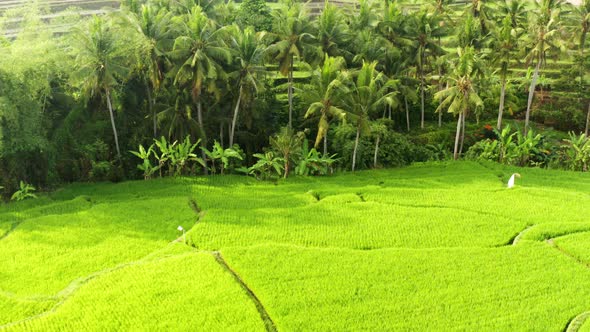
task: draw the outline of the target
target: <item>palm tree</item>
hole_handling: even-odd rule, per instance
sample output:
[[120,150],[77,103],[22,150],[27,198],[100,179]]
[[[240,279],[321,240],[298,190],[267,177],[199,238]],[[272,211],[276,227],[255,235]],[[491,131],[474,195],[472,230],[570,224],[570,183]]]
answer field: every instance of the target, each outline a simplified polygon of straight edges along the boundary
[[[197,107],[197,119],[199,126],[202,146],[207,146],[207,139],[203,121],[202,102],[203,89],[206,88],[208,92],[217,92],[217,80],[224,79],[225,74],[221,63],[231,63],[231,55],[229,50],[223,42],[223,36],[224,30],[216,27],[215,23],[204,14],[202,8],[195,5],[186,16],[178,22],[181,35],[175,39],[173,49],[171,53],[172,58],[182,61],[176,69],[175,84],[189,84],[192,97]],[[206,161],[206,157],[203,151],[202,158]],[[207,173],[206,166],[204,172]]]
[[526,3],[522,1],[512,0],[505,0],[499,4],[496,13],[497,16],[496,21],[501,22],[505,17],[509,17],[513,29],[521,30],[526,28],[527,20],[527,12]]
[[471,0],[471,4],[468,4],[467,9],[467,13],[477,19],[481,29],[483,35],[486,35],[490,30],[490,24],[492,23],[490,19],[493,15],[493,10],[494,8],[488,5],[489,0]]
[[355,171],[357,150],[361,134],[371,131],[369,127],[371,114],[380,113],[384,105],[395,106],[396,100],[395,96],[397,92],[392,92],[395,87],[395,81],[389,79],[382,73],[376,70],[377,62],[368,63],[363,63],[362,68],[354,73],[353,77],[345,76],[347,83],[346,89],[342,92],[344,96],[344,104],[347,111],[347,115],[354,124],[356,128],[356,135],[352,158],[352,171]]
[[264,53],[266,48],[262,41],[264,34],[257,34],[251,26],[242,31],[236,26],[230,39],[230,44],[235,56],[236,63],[236,67],[235,71],[229,74],[231,81],[236,82],[238,89],[238,95],[231,124],[229,142],[229,146],[232,147],[234,143],[234,138],[236,125],[238,118],[238,113],[243,99],[245,95],[251,95],[260,89],[259,77],[265,70],[263,63]]
[[513,25],[511,17],[507,16],[502,20],[502,25],[493,31],[493,44],[496,51],[495,56],[495,60],[499,65],[499,74],[501,83],[501,87],[497,126],[497,130],[501,130],[502,124],[502,119],[505,103],[506,89],[510,64],[517,49],[519,44],[519,38],[522,34],[521,30],[517,30]]
[[302,59],[305,51],[311,47],[311,41],[315,39],[313,35],[313,27],[306,8],[301,3],[289,3],[291,4],[281,6],[278,10],[273,12],[274,21],[273,30],[277,38],[275,43],[268,47],[267,52],[273,59],[279,63],[279,72],[283,75],[288,77],[288,90],[289,118],[288,127],[292,129],[293,107],[293,79],[294,61],[295,57]]
[[413,55],[417,69],[417,74],[420,81],[421,118],[421,128],[424,129],[425,111],[425,84],[426,72],[429,62],[429,58],[439,56],[446,53],[438,43],[437,40],[446,34],[445,30],[441,25],[439,16],[431,14],[425,11],[421,11],[416,15],[412,33],[415,35],[417,42],[413,51]]
[[[572,34],[576,40],[579,54],[578,55],[579,67],[580,91],[584,91],[585,83],[585,60],[586,62],[585,48],[590,29],[590,0],[583,0],[579,6],[575,7],[571,14],[574,21],[574,24],[572,28]],[[588,137],[590,124],[590,101],[588,101],[588,106],[585,133]]]
[[160,109],[157,113],[157,121],[166,134],[169,141],[181,141],[188,136],[198,136],[199,130],[199,125],[194,116],[194,111],[192,105],[192,99],[189,92],[185,90],[178,89],[173,86],[168,89],[163,91],[162,96],[163,101],[168,101],[163,105],[156,105],[155,109]]
[[452,84],[446,89],[435,94],[435,100],[441,101],[436,111],[441,112],[446,109],[450,113],[458,115],[457,127],[454,148],[454,160],[458,159],[459,153],[459,144],[461,132],[465,133],[465,118],[470,107],[483,107],[483,102],[477,93],[474,86],[473,81],[475,74],[474,69],[478,60],[473,47],[468,47],[459,51],[459,57],[455,66],[454,72],[450,80]]
[[126,11],[125,10],[122,25],[127,28],[131,28],[141,43],[139,69],[146,82],[146,89],[148,100],[148,111],[152,115],[153,123],[153,134],[155,139],[157,136],[157,120],[155,104],[159,90],[164,79],[164,65],[167,61],[165,54],[167,50],[171,48],[173,41],[170,32],[172,14],[163,8],[158,9],[151,5],[142,5],[138,12]]
[[350,34],[349,27],[346,23],[345,18],[340,9],[326,1],[324,8],[317,20],[317,39],[323,54],[331,56],[343,56],[348,55],[343,46],[349,43],[351,38]]
[[560,34],[559,24],[560,8],[564,2],[563,0],[542,0],[539,2],[535,2],[536,10],[535,9],[536,20],[531,27],[532,34],[529,38],[529,52],[526,58],[528,63],[535,64],[535,66],[529,90],[525,120],[525,134],[528,130],[529,126],[530,112],[539,74],[539,70],[544,63],[549,52],[555,51],[559,50],[561,37]]
[[318,130],[317,136],[315,142],[315,148],[317,148],[322,140],[324,141],[324,155],[327,155],[327,134],[329,127],[330,120],[334,118],[343,120],[345,116],[345,111],[338,106],[339,98],[338,93],[342,90],[338,89],[343,85],[339,77],[341,72],[345,66],[345,62],[343,58],[339,57],[335,58],[326,56],[323,65],[313,72],[310,83],[303,87],[303,92],[304,98],[310,105],[305,115],[306,118],[319,113]]
[[95,17],[86,24],[74,29],[71,35],[71,47],[75,57],[75,71],[72,76],[75,81],[79,84],[83,93],[88,97],[100,96],[106,98],[118,158],[121,156],[112,103],[112,92],[121,80],[125,79],[129,73],[128,66],[131,52],[130,41],[124,38],[120,38],[113,26],[103,17]]

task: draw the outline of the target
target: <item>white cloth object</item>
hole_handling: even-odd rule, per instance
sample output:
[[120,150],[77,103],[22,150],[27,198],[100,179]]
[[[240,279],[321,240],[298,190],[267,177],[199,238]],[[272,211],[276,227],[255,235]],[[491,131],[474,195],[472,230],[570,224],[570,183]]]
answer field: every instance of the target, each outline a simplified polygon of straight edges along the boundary
[[517,173],[513,173],[508,182],[507,186],[509,189],[514,187],[515,183],[515,179],[516,177],[520,177],[521,176]]

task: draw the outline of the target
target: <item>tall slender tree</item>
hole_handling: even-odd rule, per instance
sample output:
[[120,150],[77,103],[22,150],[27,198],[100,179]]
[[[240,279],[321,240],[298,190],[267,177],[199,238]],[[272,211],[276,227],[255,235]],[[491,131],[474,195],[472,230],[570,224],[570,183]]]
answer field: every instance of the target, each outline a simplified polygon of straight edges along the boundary
[[509,16],[506,16],[499,27],[493,31],[493,39],[492,43],[496,51],[494,58],[495,62],[499,65],[499,73],[501,88],[498,114],[497,125],[497,129],[501,131],[502,125],[502,120],[505,103],[506,90],[510,65],[514,57],[519,45],[519,38],[522,34],[522,30],[513,27],[512,20]]
[[132,29],[134,35],[140,43],[138,64],[140,73],[146,84],[146,88],[148,111],[152,117],[153,125],[153,136],[157,139],[157,120],[155,104],[164,76],[164,67],[167,62],[166,53],[171,48],[174,41],[170,32],[172,14],[163,8],[157,8],[150,4],[139,7],[138,12],[129,10],[123,11],[122,22],[123,27]]
[[[195,5],[186,16],[177,22],[181,35],[175,39],[171,57],[181,61],[177,67],[174,82],[180,85],[188,85],[191,90],[191,94],[197,108],[197,118],[199,126],[202,146],[207,146],[207,138],[204,124],[202,104],[203,100],[203,89],[214,94],[218,88],[217,83],[225,78],[225,74],[222,64],[231,62],[231,54],[224,42],[224,29],[218,28],[215,23],[206,16],[201,7]],[[206,156],[203,151],[202,158],[206,161]],[[206,166],[204,172],[207,173]]]
[[273,31],[276,35],[276,40],[267,50],[268,54],[279,63],[279,72],[283,75],[288,77],[288,92],[289,118],[288,127],[292,129],[293,115],[293,75],[295,58],[302,59],[305,51],[313,47],[313,43],[315,39],[313,26],[306,8],[300,3],[291,2],[281,6],[279,10],[273,12],[274,22],[273,27]]
[[353,172],[356,166],[357,152],[361,134],[370,133],[370,118],[371,114],[380,114],[383,106],[387,104],[395,107],[397,91],[392,91],[395,87],[395,81],[390,80],[382,73],[376,70],[377,62],[369,63],[365,62],[360,69],[347,79],[347,89],[343,91],[344,97],[344,108],[347,112],[347,116],[354,124],[356,128],[356,134],[352,158],[352,164],[351,168]]
[[324,144],[324,154],[327,154],[327,133],[332,119],[344,120],[345,112],[339,104],[340,100],[339,92],[341,92],[342,81],[340,79],[340,72],[345,68],[345,62],[343,58],[339,57],[335,58],[326,56],[323,65],[315,70],[312,75],[310,83],[303,87],[304,92],[304,100],[310,104],[305,115],[306,118],[319,113],[318,127],[318,131],[315,142],[316,149],[323,139]]
[[457,127],[454,146],[454,159],[457,160],[460,153],[459,145],[461,133],[465,131],[465,119],[468,114],[470,108],[475,107],[483,108],[483,102],[477,93],[474,83],[476,63],[478,60],[473,47],[466,47],[468,48],[458,50],[459,56],[455,65],[453,74],[450,78],[450,83],[449,87],[435,94],[435,100],[438,100],[440,103],[436,111],[441,112],[444,110],[458,116]]
[[528,132],[530,116],[533,99],[537,84],[540,70],[550,52],[555,52],[560,50],[561,43],[560,26],[560,9],[564,2],[563,0],[541,0],[535,3],[534,22],[532,22],[531,33],[528,40],[528,47],[529,51],[526,57],[527,62],[534,66],[533,75],[529,89],[525,119],[525,133]]
[[235,106],[231,124],[229,140],[229,146],[232,147],[234,143],[235,131],[238,118],[238,112],[243,105],[242,101],[245,99],[251,99],[262,86],[260,79],[265,71],[265,67],[263,63],[266,46],[262,41],[265,33],[257,34],[253,28],[249,27],[243,30],[235,26],[230,39],[230,45],[235,57],[234,71],[229,74],[229,79],[237,85],[238,94]]
[[[585,77],[587,65],[586,44],[587,43],[590,29],[590,0],[583,0],[581,4],[573,8],[572,15],[573,22],[571,29],[572,36],[574,37],[576,46],[578,51],[576,62],[578,63],[579,71],[579,90],[583,96],[587,91],[587,84]],[[587,111],[585,130],[586,137],[589,133],[590,121],[590,98],[586,98]]]
[[437,39],[444,37],[446,34],[444,27],[440,24],[440,17],[426,11],[420,11],[415,17],[412,33],[416,39],[416,45],[414,49],[413,55],[417,69],[417,74],[420,81],[420,99],[421,121],[421,128],[424,129],[425,113],[425,103],[426,77],[429,66],[430,58],[439,56],[444,54],[445,52],[439,44]]
[[114,25],[105,17],[96,16],[85,24],[73,30],[71,36],[71,48],[75,58],[75,71],[72,77],[85,95],[89,97],[99,96],[105,98],[108,109],[116,148],[117,156],[121,156],[118,136],[113,107],[113,91],[121,81],[126,79],[129,73],[129,67],[132,49],[128,39],[119,36]]

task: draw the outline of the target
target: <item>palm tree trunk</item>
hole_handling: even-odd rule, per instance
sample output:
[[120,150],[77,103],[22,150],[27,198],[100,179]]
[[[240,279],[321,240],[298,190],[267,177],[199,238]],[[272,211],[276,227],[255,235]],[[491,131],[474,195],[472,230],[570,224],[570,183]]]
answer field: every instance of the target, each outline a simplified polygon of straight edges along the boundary
[[233,119],[232,119],[230,136],[229,141],[229,147],[232,147],[234,142],[234,138],[236,123],[237,123],[238,113],[241,101],[242,95],[242,86],[240,85],[239,95],[238,98],[234,111]]
[[324,143],[323,154],[324,156],[327,155],[327,132],[325,136],[324,134],[323,143]]
[[147,93],[149,113],[152,114],[153,122],[153,137],[157,139],[157,122],[156,113],[154,105],[154,101],[151,94],[151,90],[149,84],[146,84],[146,91]]
[[409,109],[407,99],[404,95],[404,100],[405,106],[406,118],[407,130],[409,133],[410,129],[410,120]]
[[220,144],[223,149],[224,146],[224,129],[223,122],[220,122]]
[[424,129],[425,113],[425,89],[424,84],[425,86],[424,77],[424,52],[422,52],[420,62],[421,60],[420,71],[420,84],[421,104],[421,129]]
[[586,123],[585,134],[588,138],[590,123],[590,103],[589,101],[588,108]]
[[353,150],[352,165],[352,171],[354,172],[355,170],[356,158],[359,141],[360,135],[360,126],[357,126],[357,130],[354,148]]
[[120,158],[121,156],[119,144],[118,139],[118,135],[115,123],[114,117],[111,100],[110,96],[110,92],[107,88],[106,93],[107,101],[107,105],[109,110],[110,118],[114,136],[116,149],[117,153],[117,157]]
[[284,169],[285,171],[284,176],[285,180],[288,176],[289,172],[289,153],[287,153],[285,154]]
[[463,113],[461,112],[459,115],[457,125],[455,140],[454,147],[454,160],[457,160],[458,158],[458,148],[461,130],[461,126]]
[[502,126],[502,119],[504,107],[505,99],[506,83],[506,79],[504,76],[502,79],[501,93],[500,98],[499,111],[497,123],[497,130],[501,130]]
[[[207,147],[207,139],[204,127],[203,119],[202,114],[202,104],[200,98],[197,102],[197,116],[199,127],[200,132],[201,130],[201,146],[206,147]],[[208,176],[208,170],[206,166],[207,162],[206,156],[205,152],[201,149],[201,154],[203,161],[205,164],[205,166],[203,166],[204,174]]]
[[295,56],[291,55],[290,66],[288,81],[288,92],[289,114],[289,121],[288,125],[289,129],[292,129],[292,123],[293,101],[293,79],[294,61],[294,57]]
[[421,129],[424,129],[425,113],[425,95],[423,78],[422,78],[420,86],[421,100]]
[[442,112],[439,112],[438,121],[438,127],[441,128],[442,126]]
[[462,124],[462,130],[461,141],[460,145],[459,154],[462,154],[463,150],[465,135],[466,118],[467,114],[467,110],[465,110],[463,115]]
[[534,71],[533,76],[529,90],[525,120],[525,135],[527,134],[529,127],[529,122],[532,103],[539,73],[541,62],[539,58],[538,61]]
[[378,150],[379,150],[380,136],[377,136],[375,148],[374,155],[374,168],[377,168]]

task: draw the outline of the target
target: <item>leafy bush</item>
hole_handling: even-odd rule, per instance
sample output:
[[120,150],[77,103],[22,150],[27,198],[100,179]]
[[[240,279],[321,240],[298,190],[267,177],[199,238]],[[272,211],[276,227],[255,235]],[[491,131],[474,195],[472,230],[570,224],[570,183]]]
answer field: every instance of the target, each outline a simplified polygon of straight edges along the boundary
[[337,160],[335,155],[324,155],[318,152],[315,148],[309,149],[307,140],[305,140],[303,144],[302,151],[300,158],[295,169],[295,173],[298,175],[308,176],[309,175],[325,175],[333,172],[332,166]]
[[285,160],[280,157],[276,157],[272,151],[269,151],[263,154],[260,153],[252,155],[258,159],[258,160],[254,165],[247,169],[247,173],[255,175],[258,179],[269,179],[278,176],[280,177],[283,173]]
[[[200,140],[193,144],[188,135],[182,143],[177,142],[169,143],[164,136],[159,140],[154,139],[154,143],[146,149],[143,145],[139,145],[138,151],[129,151],[134,155],[142,160],[142,163],[136,166],[139,170],[143,171],[144,179],[150,179],[156,171],[160,170],[160,176],[162,176],[161,169],[168,165],[168,174],[176,176],[187,174],[187,169],[191,169],[194,166],[193,161],[205,167],[205,162],[195,154],[195,150],[200,142]],[[150,159],[152,154],[157,161],[157,165],[152,163]],[[158,148],[159,155],[155,149],[154,146]]]
[[265,0],[244,0],[239,7],[236,17],[236,23],[243,28],[250,26],[254,27],[256,31],[270,31],[272,27],[272,20],[271,11]]
[[536,134],[532,129],[525,135],[518,131],[512,132],[510,126],[507,126],[500,132],[494,129],[497,139],[486,139],[478,142],[469,149],[466,155],[466,159],[479,160],[488,160],[497,162],[508,165],[523,166],[548,166],[553,155],[551,151],[554,149],[541,134]]
[[232,147],[225,149],[215,140],[211,151],[203,147],[201,148],[205,153],[213,165],[209,168],[212,173],[216,173],[217,169],[215,162],[220,160],[219,166],[220,172],[223,176],[225,170],[230,166],[230,161],[233,159],[240,160],[240,161],[244,159],[241,153],[240,147],[236,144]]
[[146,149],[141,145],[139,145],[138,151],[129,151],[134,155],[143,160],[142,164],[137,165],[137,168],[142,171],[143,171],[144,179],[150,179],[155,172],[160,169],[160,165],[152,165],[150,160],[150,156],[154,153],[154,143]]
[[583,171],[585,172],[589,170],[590,160],[590,139],[584,134],[576,135],[572,132],[569,134],[570,138],[563,141],[567,144],[562,146],[562,153],[561,153],[564,164],[568,169],[578,171]]
[[[439,156],[424,144],[420,143],[414,143],[405,135],[395,132],[392,127],[388,125],[387,130],[381,135],[377,158],[378,165],[382,167],[398,167],[408,165],[414,162],[420,162],[439,159]],[[338,127],[334,132],[333,146],[340,157],[339,164],[346,165],[350,165],[354,146],[354,140],[355,130],[352,126],[344,124]],[[358,148],[357,165],[358,169],[368,168],[373,165],[375,149],[375,137],[365,136],[360,139]]]
[[16,201],[21,201],[28,198],[37,198],[37,197],[33,192],[37,189],[33,186],[24,182],[25,181],[20,181],[19,188],[16,192],[12,195],[11,200]]

